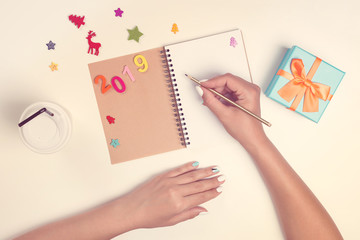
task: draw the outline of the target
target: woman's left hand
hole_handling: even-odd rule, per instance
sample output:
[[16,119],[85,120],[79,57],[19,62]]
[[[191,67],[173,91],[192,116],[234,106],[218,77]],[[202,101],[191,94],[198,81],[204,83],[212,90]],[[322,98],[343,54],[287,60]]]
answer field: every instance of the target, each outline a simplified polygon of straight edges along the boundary
[[120,199],[122,206],[127,206],[129,219],[132,224],[131,228],[153,228],[174,225],[180,222],[196,217],[202,212],[207,212],[207,210],[199,205],[208,201],[218,196],[221,192],[220,185],[224,183],[224,178],[220,176],[212,177],[219,172],[218,168],[214,166],[201,169],[198,168],[198,162],[191,162],[184,165],[157,176],[131,192]]

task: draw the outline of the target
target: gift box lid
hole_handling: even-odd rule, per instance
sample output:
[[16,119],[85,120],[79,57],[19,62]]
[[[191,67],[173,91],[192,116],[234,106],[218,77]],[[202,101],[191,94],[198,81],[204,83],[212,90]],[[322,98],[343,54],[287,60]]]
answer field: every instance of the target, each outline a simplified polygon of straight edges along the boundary
[[[264,93],[270,98],[289,108],[291,105],[294,99],[292,101],[288,102],[279,95],[278,91],[290,81],[286,78],[277,74],[280,69],[281,69],[291,74],[291,63],[293,59],[301,59],[304,65],[306,75],[309,72],[317,57],[310,53],[297,46],[293,46],[292,48],[288,49],[283,59],[272,80]],[[324,84],[330,87],[330,94],[334,95],[335,92],[346,72],[344,72],[326,62],[321,60],[320,64],[315,73],[311,81],[315,83],[319,83]],[[315,112],[304,112],[303,110],[304,96],[300,102],[295,111],[317,123],[319,121],[329,102],[329,100],[326,101],[319,99],[319,111]]]

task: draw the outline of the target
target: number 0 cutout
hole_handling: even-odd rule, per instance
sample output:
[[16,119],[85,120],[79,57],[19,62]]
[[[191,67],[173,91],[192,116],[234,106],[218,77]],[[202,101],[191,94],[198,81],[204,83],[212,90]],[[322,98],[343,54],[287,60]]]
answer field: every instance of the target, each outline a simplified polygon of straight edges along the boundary
[[106,85],[106,78],[102,75],[98,75],[94,80],[95,84],[98,84],[99,83],[99,79],[101,79],[102,80],[101,89],[102,94],[106,93],[109,89],[111,89],[112,86],[110,85]]
[[[116,76],[114,76],[111,81],[111,83],[114,88],[117,92],[122,93],[126,90],[126,87],[124,82],[120,77]],[[116,79],[120,84],[121,85],[121,89],[120,90],[115,82]]]

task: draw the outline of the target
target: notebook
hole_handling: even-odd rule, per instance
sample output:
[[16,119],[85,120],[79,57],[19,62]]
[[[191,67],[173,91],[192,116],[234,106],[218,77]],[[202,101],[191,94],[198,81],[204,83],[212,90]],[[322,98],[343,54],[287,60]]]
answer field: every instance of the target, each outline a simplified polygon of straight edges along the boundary
[[111,160],[112,164],[118,163],[178,149],[189,148],[205,148],[220,144],[224,144],[228,141],[233,141],[216,117],[202,103],[202,99],[195,90],[195,84],[184,75],[186,73],[200,80],[209,78],[230,72],[250,81],[251,77],[242,34],[239,29],[165,46],[89,64],[89,70]]

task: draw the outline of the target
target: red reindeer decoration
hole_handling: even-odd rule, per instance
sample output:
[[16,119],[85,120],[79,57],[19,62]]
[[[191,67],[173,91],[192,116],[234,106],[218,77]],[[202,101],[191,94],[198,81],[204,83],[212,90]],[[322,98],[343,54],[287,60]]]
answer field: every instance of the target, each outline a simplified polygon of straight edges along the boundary
[[[91,38],[96,36],[96,33],[92,31],[88,31],[88,36],[85,38],[88,39],[89,49],[88,48],[88,53],[93,54],[97,56],[98,56],[99,52],[99,47],[100,49],[101,45],[100,43],[92,42]],[[93,53],[93,48],[95,51],[95,53]]]

